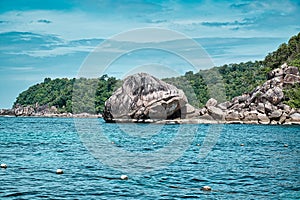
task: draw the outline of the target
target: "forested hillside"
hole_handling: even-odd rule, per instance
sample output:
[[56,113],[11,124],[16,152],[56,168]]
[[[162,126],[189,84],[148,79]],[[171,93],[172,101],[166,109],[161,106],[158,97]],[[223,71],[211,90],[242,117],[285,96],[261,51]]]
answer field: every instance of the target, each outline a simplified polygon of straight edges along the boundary
[[[202,70],[197,73],[187,72],[183,76],[165,79],[163,80],[176,86],[181,89],[183,89],[191,104],[197,107],[202,107],[211,96],[220,101],[230,100],[234,97],[250,91],[265,81],[267,72],[268,72],[286,62],[290,65],[296,66],[300,68],[300,33],[292,37],[287,44],[283,44],[275,51],[267,55],[263,61],[259,61],[225,65],[207,70]],[[120,84],[121,80],[105,75],[97,79],[66,79],[68,78],[50,80],[50,78],[45,78],[43,82],[30,87],[29,89],[19,94],[14,105],[18,104],[26,106],[38,104],[43,105],[56,106],[60,112],[92,112],[94,105],[97,113],[102,113],[105,101]],[[83,85],[87,88],[84,94],[80,99],[82,104],[80,110],[72,110],[72,99],[73,87],[76,80],[77,86]],[[288,100],[286,103],[293,107],[300,107],[300,92],[299,85],[284,90]],[[93,94],[89,87],[96,88],[96,94]],[[92,101],[89,99],[95,99]]]
[[[77,113],[82,112],[92,112],[95,106],[96,112],[101,113],[103,110],[103,106],[106,99],[110,97],[118,81],[116,78],[105,75],[97,79],[88,79],[84,78],[76,79],[75,78],[71,79],[64,78],[51,80],[50,78],[45,78],[43,82],[30,87],[29,89],[19,94],[14,105],[15,106],[19,104],[24,106],[31,105],[35,106],[36,103],[40,105],[56,106],[59,112],[73,112],[72,108],[73,88],[75,81],[76,81],[76,87],[82,87],[86,88],[84,95],[80,97],[81,101],[77,101],[82,104],[77,106],[82,108],[79,110],[73,110]],[[93,94],[91,88],[96,88],[96,94]],[[91,98],[95,99],[94,104],[90,103]]]

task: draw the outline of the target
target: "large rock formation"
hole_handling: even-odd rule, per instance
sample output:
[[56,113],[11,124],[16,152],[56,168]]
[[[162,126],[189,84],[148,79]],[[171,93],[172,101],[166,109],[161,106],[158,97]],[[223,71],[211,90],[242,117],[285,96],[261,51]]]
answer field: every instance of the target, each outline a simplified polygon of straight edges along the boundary
[[[263,85],[257,87],[253,91],[234,98],[230,101],[217,104],[212,98],[208,101],[205,108],[201,109],[200,116],[204,116],[212,110],[215,110],[216,107],[222,110],[222,112],[218,111],[218,117],[212,114],[210,114],[215,119],[221,120],[223,115],[226,123],[239,123],[270,124],[298,123],[298,119],[297,116],[300,116],[300,110],[296,110],[283,103],[285,99],[283,91],[284,88],[289,85],[293,85],[300,82],[299,69],[295,67],[284,64],[279,68],[272,71],[267,75],[268,79]],[[214,109],[211,108],[213,105]]]
[[105,109],[102,117],[108,122],[119,120],[148,120],[146,119],[160,120],[182,118],[186,118],[191,115],[195,114],[195,108],[189,105],[186,97],[183,91],[178,89],[174,86],[166,83],[146,73],[137,73],[139,74],[132,75],[126,78],[123,83],[122,87],[118,88],[114,93],[105,103]]

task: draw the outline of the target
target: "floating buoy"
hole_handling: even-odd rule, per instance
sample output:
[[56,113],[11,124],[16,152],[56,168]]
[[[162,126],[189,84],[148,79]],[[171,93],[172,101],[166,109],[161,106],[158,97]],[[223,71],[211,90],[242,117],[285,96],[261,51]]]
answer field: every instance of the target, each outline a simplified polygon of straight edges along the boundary
[[284,144],[284,147],[288,147],[288,144]]
[[63,174],[64,173],[62,169],[57,169],[56,172],[56,174]]
[[153,142],[153,146],[154,145],[157,143]]
[[119,177],[123,180],[128,180],[128,176],[126,175],[121,175],[121,177]]
[[240,143],[240,146],[244,146],[243,142],[241,145]]
[[200,189],[206,191],[211,191],[211,187],[209,186],[204,186]]
[[112,140],[111,144],[115,144]]
[[197,144],[197,146],[200,146],[200,144]]
[[2,163],[0,167],[6,169],[7,167],[7,165],[3,163]]

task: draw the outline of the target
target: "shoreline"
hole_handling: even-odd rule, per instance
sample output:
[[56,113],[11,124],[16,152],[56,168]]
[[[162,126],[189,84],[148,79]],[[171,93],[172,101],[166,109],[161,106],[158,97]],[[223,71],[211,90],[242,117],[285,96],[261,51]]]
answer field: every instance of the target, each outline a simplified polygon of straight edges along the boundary
[[0,117],[5,117],[10,118],[8,117],[15,118],[25,118],[29,117],[36,118],[102,118],[102,116],[101,114],[97,114],[81,113],[77,114],[67,113],[63,113],[59,114],[47,114],[29,115],[22,115],[18,116],[14,115],[0,115]]
[[[193,125],[200,124],[220,124],[218,125],[227,124],[233,124],[264,125],[300,125],[300,121],[289,121],[281,124],[279,123],[260,123],[257,121],[236,121],[216,120],[194,119],[183,119],[161,120],[156,120],[148,119],[144,120],[128,119],[115,119],[115,120],[105,123],[116,123],[131,124],[135,123],[146,124],[152,124],[163,125],[161,124],[170,125],[174,125],[189,124]],[[82,114],[56,114],[38,115],[26,116],[4,115],[0,115],[0,117],[9,118],[77,118],[86,119],[91,118],[89,119],[103,118],[102,115],[89,114],[85,113],[80,113]]]

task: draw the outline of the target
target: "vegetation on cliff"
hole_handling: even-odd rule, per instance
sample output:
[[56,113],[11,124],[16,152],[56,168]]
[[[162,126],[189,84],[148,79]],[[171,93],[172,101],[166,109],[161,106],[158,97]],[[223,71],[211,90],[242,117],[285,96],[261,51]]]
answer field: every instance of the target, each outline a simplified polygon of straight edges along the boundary
[[[207,70],[202,70],[196,73],[191,72],[187,72],[182,76],[164,79],[167,82],[176,86],[184,91],[191,105],[198,107],[202,107],[212,95],[211,89],[214,91],[213,97],[219,101],[229,100],[246,92],[249,92],[259,85],[266,81],[266,74],[275,68],[286,62],[290,65],[296,66],[300,69],[300,32],[298,35],[291,37],[287,44],[281,44],[277,50],[267,55],[263,61],[248,62],[236,64],[228,64]],[[56,106],[60,112],[92,112],[96,107],[96,112],[101,113],[104,108],[104,102],[122,82],[113,77],[109,77],[104,75],[98,79],[87,79],[83,78],[77,79],[69,79],[65,78],[59,79],[55,79],[45,78],[43,82],[30,87],[29,89],[19,94],[14,105],[20,104],[25,106],[38,104],[42,105],[46,104],[50,106]],[[85,93],[80,98],[82,105],[78,106],[81,110],[72,110],[72,101],[73,87],[76,80],[77,86],[85,86],[96,88],[96,93],[87,88]],[[294,85],[296,86],[285,89],[286,103],[292,107],[300,107],[300,92],[299,85]],[[215,77],[220,76],[219,79]]]

